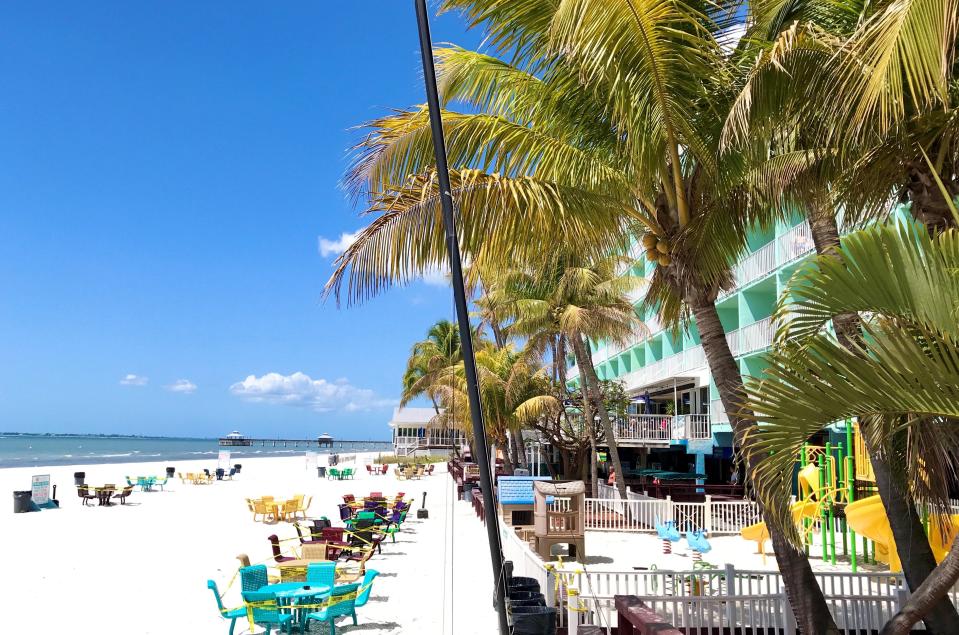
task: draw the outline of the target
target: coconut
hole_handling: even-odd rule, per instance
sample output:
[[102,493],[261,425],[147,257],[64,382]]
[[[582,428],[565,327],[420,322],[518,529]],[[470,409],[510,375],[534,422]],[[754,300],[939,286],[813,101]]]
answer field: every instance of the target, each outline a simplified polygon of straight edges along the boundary
[[645,233],[642,238],[642,242],[643,246],[647,249],[651,249],[655,247],[658,239],[654,234],[650,233]]
[[658,264],[663,267],[668,266],[671,262],[671,257],[667,254],[660,254],[657,258]]
[[656,245],[657,251],[661,254],[668,254],[670,247],[667,241],[661,239]]
[[659,254],[654,248],[650,250],[646,251],[646,256],[647,260],[653,262],[658,260]]

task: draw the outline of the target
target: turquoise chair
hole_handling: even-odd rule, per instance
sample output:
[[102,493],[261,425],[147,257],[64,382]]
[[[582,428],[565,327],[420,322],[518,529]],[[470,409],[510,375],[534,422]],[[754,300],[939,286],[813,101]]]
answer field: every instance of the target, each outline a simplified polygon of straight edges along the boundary
[[[353,606],[359,608],[365,606],[369,599],[371,592],[373,580],[379,573],[377,570],[367,569],[358,595]],[[356,614],[354,609],[353,615],[354,625],[356,624]]]
[[[320,611],[306,615],[308,629],[310,621],[329,622],[330,628],[330,635],[335,635],[336,631],[334,621],[335,618],[341,616],[352,616],[354,624],[356,624],[355,605],[357,599],[354,595],[360,585],[356,583],[334,587],[332,595],[329,597],[330,605]],[[346,595],[350,596],[347,598],[339,599]]]
[[241,580],[241,590],[244,592],[257,592],[261,588],[269,583],[266,565],[259,564],[241,568],[239,571]]
[[162,490],[160,491],[164,491],[164,487],[167,483],[168,481],[168,477],[162,477],[164,478],[159,478],[155,479],[154,484],[155,485],[157,486]]
[[[246,603],[258,605],[252,608],[254,623],[266,627],[266,635],[270,633],[275,625],[282,632],[292,633],[294,615],[286,613],[281,613],[275,595],[268,592],[243,592],[243,598]],[[243,608],[245,615],[248,609]]]
[[308,563],[306,573],[306,584],[313,587],[326,586],[332,589],[335,584],[335,562],[329,561],[313,562]]
[[247,618],[247,612],[245,608],[241,608],[228,610],[223,606],[221,597],[216,584],[213,580],[208,580],[207,586],[214,594],[219,612],[223,618],[231,620],[229,631],[229,635],[233,635],[234,630],[237,619],[243,618]]

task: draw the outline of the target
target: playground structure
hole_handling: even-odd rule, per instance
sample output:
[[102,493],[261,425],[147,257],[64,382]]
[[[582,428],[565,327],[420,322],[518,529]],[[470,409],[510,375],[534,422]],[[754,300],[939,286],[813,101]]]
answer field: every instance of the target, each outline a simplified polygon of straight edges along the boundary
[[[540,476],[499,476],[497,482],[497,494],[500,515],[505,525],[510,526],[532,526],[534,522],[534,490],[533,485],[534,481],[547,481],[550,477]],[[552,500],[547,500],[548,504]]]
[[[890,525],[875,485],[875,475],[857,423],[847,420],[845,424],[845,443],[827,443],[823,446],[804,445],[800,454],[797,476],[797,500],[791,506],[793,520],[799,526],[807,554],[814,545],[814,534],[819,533],[823,561],[835,565],[837,561],[837,544],[841,543],[842,556],[848,557],[852,571],[856,572],[861,558],[864,563],[888,563],[891,572],[901,572],[901,565]],[[924,515],[924,525],[937,562],[945,557],[959,528],[959,515]],[[744,539],[756,542],[758,550],[765,557],[764,543],[769,539],[768,529],[764,521],[742,528],[741,535]],[[857,540],[861,538],[861,553],[857,548]]]
[[655,522],[655,528],[659,538],[662,540],[663,554],[668,555],[672,553],[672,543],[678,541],[681,537],[679,532],[673,520],[661,521],[657,518]]
[[[584,561],[586,556],[585,543],[585,483],[581,481],[561,481],[538,480],[531,481],[534,489],[534,522],[535,550],[546,562],[552,559],[552,546],[558,544],[568,544],[570,557],[580,562]],[[551,497],[555,499],[568,499],[568,508],[560,510],[552,509],[548,500]]]

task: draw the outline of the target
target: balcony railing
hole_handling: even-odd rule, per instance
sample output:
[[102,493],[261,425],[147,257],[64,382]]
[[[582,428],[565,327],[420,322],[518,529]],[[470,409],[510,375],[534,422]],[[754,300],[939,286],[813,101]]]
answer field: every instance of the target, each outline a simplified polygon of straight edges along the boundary
[[623,376],[619,379],[625,382],[627,390],[631,390],[662,381],[683,373],[702,368],[706,365],[704,354],[701,345],[693,347],[669,356]]
[[771,345],[776,330],[770,316],[726,334],[727,341],[734,356],[744,355],[767,348]]
[[614,431],[618,442],[668,443],[672,441],[695,439],[707,439],[711,438],[710,416],[705,414],[694,415],[629,415],[624,419],[617,420],[614,427]]

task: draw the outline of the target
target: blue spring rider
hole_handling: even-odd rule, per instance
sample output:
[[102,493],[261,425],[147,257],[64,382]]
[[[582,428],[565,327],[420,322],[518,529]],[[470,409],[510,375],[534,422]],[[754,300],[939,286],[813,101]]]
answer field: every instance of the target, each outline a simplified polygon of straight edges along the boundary
[[663,554],[667,555],[671,553],[671,546],[672,542],[680,540],[681,536],[673,521],[669,520],[661,523],[657,517],[655,521],[655,526],[657,533],[663,544]]
[[702,562],[702,553],[707,553],[711,550],[711,546],[706,538],[704,530],[693,530],[686,533],[686,538],[689,549],[693,552],[693,558],[694,562]]

